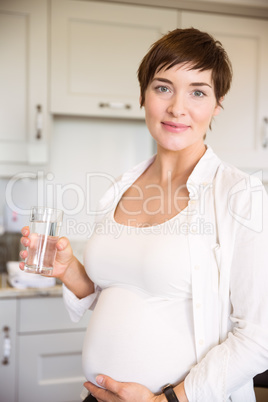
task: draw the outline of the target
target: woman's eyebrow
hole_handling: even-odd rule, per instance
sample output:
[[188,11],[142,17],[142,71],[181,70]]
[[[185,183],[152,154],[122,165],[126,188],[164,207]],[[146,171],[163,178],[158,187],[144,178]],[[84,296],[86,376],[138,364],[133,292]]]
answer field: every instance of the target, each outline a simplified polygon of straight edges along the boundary
[[207,83],[201,82],[193,82],[195,83],[191,83],[190,86],[207,86],[211,88],[213,87]]
[[155,77],[154,79],[153,77],[152,83],[154,81],[158,81],[170,84],[172,84],[172,81],[168,80],[169,79],[162,78],[158,77],[160,78]]
[[[154,77],[156,78],[153,78],[152,82],[155,81],[161,81],[159,82],[167,83],[173,85],[172,81],[169,80],[169,79],[158,77]],[[204,82],[194,82],[189,85],[191,86],[207,86],[211,88],[213,87],[209,84]]]

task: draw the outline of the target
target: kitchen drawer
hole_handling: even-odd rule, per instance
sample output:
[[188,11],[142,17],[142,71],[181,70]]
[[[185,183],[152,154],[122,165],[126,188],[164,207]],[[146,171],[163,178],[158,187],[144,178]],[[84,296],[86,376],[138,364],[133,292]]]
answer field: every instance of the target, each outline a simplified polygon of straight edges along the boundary
[[[82,367],[82,348],[84,337],[84,331],[76,331],[48,334],[24,334],[19,336],[18,383],[18,402],[77,402],[81,401],[79,397],[82,390],[85,379]],[[2,400],[0,390],[0,402]]]
[[90,317],[91,311],[87,311],[79,323],[74,323],[72,322],[66,309],[62,297],[40,297],[38,298],[33,298],[21,299],[19,302],[18,331],[19,333],[34,332],[43,332],[60,331],[76,329],[86,329]]

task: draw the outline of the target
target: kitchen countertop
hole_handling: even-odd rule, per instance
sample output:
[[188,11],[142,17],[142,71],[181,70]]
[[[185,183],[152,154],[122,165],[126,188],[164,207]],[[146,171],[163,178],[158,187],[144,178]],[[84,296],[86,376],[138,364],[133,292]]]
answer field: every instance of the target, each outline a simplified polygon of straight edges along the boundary
[[0,299],[11,298],[37,297],[43,297],[62,296],[62,287],[61,283],[56,283],[56,285],[51,287],[41,288],[29,288],[21,289],[10,286],[7,273],[0,273]]

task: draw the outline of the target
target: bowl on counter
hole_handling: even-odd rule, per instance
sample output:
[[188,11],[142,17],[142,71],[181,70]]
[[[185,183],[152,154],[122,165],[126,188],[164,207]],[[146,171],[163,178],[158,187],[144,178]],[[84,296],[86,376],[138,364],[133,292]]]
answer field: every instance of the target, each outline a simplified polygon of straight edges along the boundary
[[8,261],[7,264],[7,279],[9,283],[12,287],[20,289],[31,288],[43,288],[52,287],[56,285],[56,278],[33,274],[22,271],[19,267],[19,261]]

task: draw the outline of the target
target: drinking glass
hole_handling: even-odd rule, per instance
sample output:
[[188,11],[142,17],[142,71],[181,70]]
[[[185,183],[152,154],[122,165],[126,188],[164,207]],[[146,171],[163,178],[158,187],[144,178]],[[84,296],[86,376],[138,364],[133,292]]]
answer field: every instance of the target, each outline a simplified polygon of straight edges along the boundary
[[29,237],[31,246],[27,247],[28,255],[25,261],[24,271],[29,273],[42,274],[48,276],[52,276],[53,266],[57,250],[56,249],[56,244],[59,239],[60,229],[62,225],[63,215],[63,211],[56,209],[44,207],[32,207],[30,217],[30,233]]

